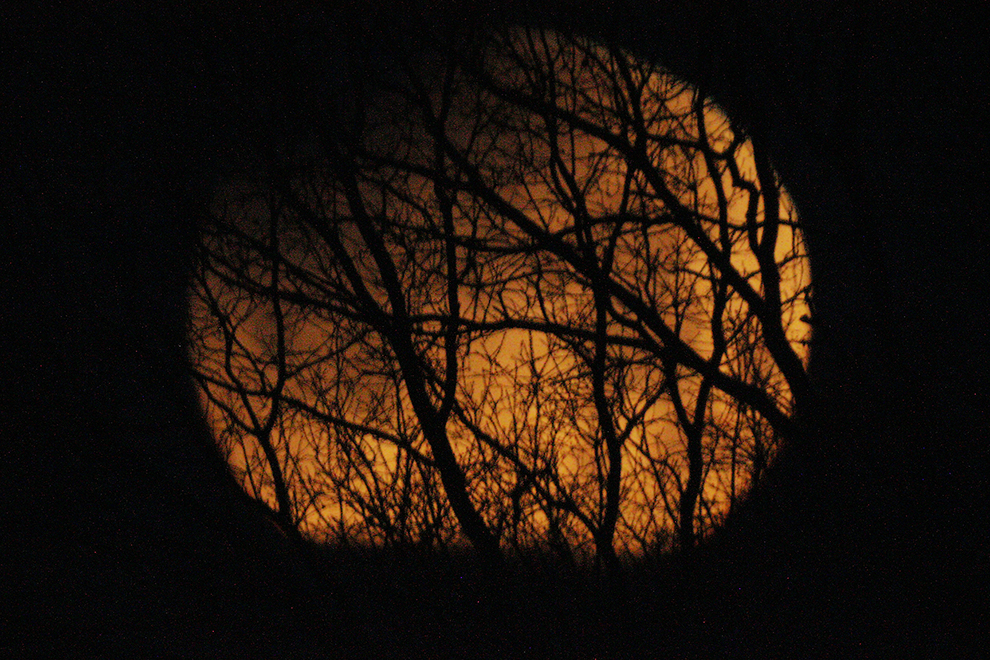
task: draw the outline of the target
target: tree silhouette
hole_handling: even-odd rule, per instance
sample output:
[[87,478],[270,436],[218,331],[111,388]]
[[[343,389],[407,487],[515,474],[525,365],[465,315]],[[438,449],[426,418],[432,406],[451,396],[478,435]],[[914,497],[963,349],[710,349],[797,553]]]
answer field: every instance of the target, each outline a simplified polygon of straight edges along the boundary
[[[984,198],[973,184],[985,172],[984,119],[986,40],[982,23],[921,4],[893,13],[885,3],[647,3],[479,2],[403,4],[403,11],[343,3],[243,8],[208,2],[178,13],[115,2],[112,11],[7,4],[0,26],[5,94],[0,202],[4,212],[2,438],[4,461],[0,649],[18,655],[184,656],[495,657],[956,657],[985,646],[987,555],[986,331],[987,239]],[[527,584],[511,610],[484,610],[473,627],[457,619],[470,599],[459,574],[421,581],[404,601],[335,560],[314,571],[230,481],[187,385],[184,287],[193,236],[186,219],[240,167],[271,137],[325,126],[285,110],[327,114],[314,97],[351,102],[318,86],[358,47],[389,49],[419,27],[519,20],[574,28],[666,64],[705,87],[768,149],[800,207],[815,274],[815,342],[809,369],[815,393],[800,404],[800,433],[788,439],[751,497],[699,551],[636,578],[643,597],[574,599]],[[540,374],[535,389],[505,392],[540,408],[541,428],[569,424],[574,398],[535,398],[554,371],[518,359],[523,383]],[[508,611],[532,624],[514,654],[475,634]],[[324,568],[360,597],[325,600],[318,594]],[[723,443],[731,477],[733,457],[760,456],[768,443],[733,442]],[[735,419],[741,428],[767,429],[766,419],[748,404]],[[287,367],[279,418],[291,427],[298,413],[284,404],[294,382]],[[535,499],[519,495],[520,538]],[[286,364],[296,361],[291,322],[286,324]],[[262,395],[251,402],[261,422],[267,414]],[[285,460],[287,484],[298,483],[292,460]],[[553,507],[558,527],[577,518]],[[291,506],[310,506],[290,485]],[[369,503],[360,481],[341,477]],[[317,142],[302,142],[301,155],[316,153]],[[283,438],[276,422],[271,439],[276,450]]]
[[810,284],[795,212],[762,149],[697,90],[621,51],[550,31],[516,29],[447,40],[429,58],[395,47],[389,67],[358,85],[348,102],[320,109],[320,131],[303,143],[281,145],[262,168],[229,185],[206,212],[193,293],[193,360],[221,446],[251,494],[270,503],[282,525],[339,541],[450,547],[465,539],[492,560],[504,552],[549,547],[566,559],[593,557],[615,569],[621,554],[692,547],[762,475],[780,439],[795,433],[793,410],[809,392],[803,361]]

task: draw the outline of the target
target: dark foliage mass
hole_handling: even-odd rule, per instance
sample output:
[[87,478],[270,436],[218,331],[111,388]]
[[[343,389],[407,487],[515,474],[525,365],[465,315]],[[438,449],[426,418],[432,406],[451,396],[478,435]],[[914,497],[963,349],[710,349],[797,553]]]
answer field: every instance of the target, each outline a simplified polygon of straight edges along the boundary
[[[986,39],[967,25],[968,15],[918,8],[893,12],[877,3],[799,5],[767,2],[718,8],[702,3],[449,3],[398,8],[300,3],[280,11],[204,6],[181,12],[125,2],[104,9],[0,9],[3,256],[0,262],[0,478],[0,655],[282,657],[960,657],[985,640],[988,574],[986,334],[983,302],[988,296],[985,160]],[[358,116],[363,106],[342,91],[360,80],[391,77],[382,54],[427,33],[456,33],[513,22],[584,34],[664,66],[703,89],[767,152],[801,214],[814,279],[814,344],[794,433],[745,505],[695,551],[624,571],[607,582],[524,551],[512,563],[482,563],[452,551],[430,555],[332,550],[304,544],[241,491],[215,447],[188,378],[186,304],[198,216],[225,182],[280,159],[272,144],[305,144],[322,113]],[[448,359],[438,339],[435,364]]]

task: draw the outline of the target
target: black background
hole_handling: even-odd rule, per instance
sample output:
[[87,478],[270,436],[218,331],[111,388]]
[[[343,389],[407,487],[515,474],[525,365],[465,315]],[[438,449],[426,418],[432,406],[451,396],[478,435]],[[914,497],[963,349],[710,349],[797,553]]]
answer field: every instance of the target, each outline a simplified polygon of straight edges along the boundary
[[[240,7],[184,8],[122,3],[78,10],[40,5],[31,10],[0,9],[2,64],[2,278],[0,282],[0,596],[0,656],[34,653],[225,656],[444,657],[436,646],[386,648],[394,619],[362,620],[313,579],[311,565],[239,494],[212,450],[183,367],[184,259],[195,225],[187,218],[223,175],[247,160],[268,131],[296,131],[312,98],[337,92],[337,73],[348,56],[373,63],[378,44],[429,29],[513,20],[540,22],[593,34],[663,63],[710,93],[766,144],[805,221],[816,288],[812,377],[819,394],[802,414],[808,436],[786,449],[767,485],[707,548],[650,576],[651,604],[611,602],[628,626],[609,652],[616,657],[958,657],[977,653],[986,636],[988,577],[987,315],[986,106],[987,36],[972,11],[883,3],[514,2],[493,4],[448,2],[405,6],[302,3],[270,10]],[[521,643],[502,655],[522,654],[534,645]]]

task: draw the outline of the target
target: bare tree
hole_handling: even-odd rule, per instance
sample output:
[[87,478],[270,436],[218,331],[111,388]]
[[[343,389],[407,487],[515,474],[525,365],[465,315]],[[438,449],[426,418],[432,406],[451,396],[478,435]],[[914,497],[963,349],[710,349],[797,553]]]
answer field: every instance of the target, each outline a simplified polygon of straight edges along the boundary
[[[808,276],[795,213],[761,148],[698,91],[614,49],[542,30],[517,30],[446,42],[428,60],[401,53],[365,100],[351,100],[346,118],[326,107],[325,132],[242,188],[268,205],[218,205],[210,214],[196,291],[199,378],[225,439],[243,455],[242,477],[256,495],[270,487],[280,516],[310,531],[386,544],[456,545],[461,535],[491,560],[507,550],[551,547],[563,557],[593,556],[614,569],[623,553],[676,545],[688,549],[726,514],[746,487],[759,479],[780,440],[794,434],[793,410],[810,391],[803,363]],[[248,323],[264,307],[265,323]]]

